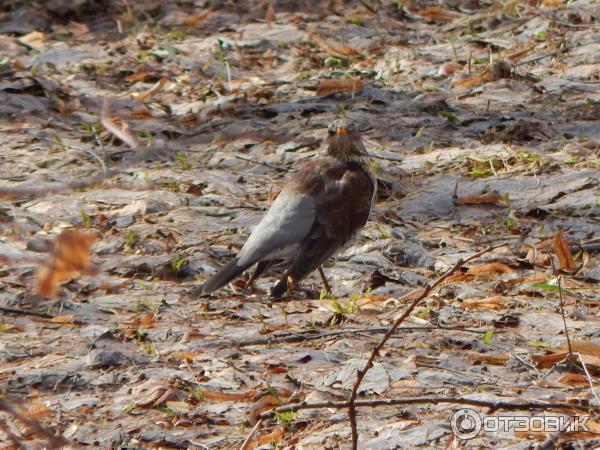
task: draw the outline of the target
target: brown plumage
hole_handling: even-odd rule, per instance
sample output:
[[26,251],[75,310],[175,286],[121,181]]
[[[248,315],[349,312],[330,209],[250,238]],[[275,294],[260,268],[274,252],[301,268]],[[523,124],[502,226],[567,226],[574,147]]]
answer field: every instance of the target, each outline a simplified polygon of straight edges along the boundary
[[278,298],[332,256],[349,241],[367,221],[374,200],[376,183],[360,133],[352,123],[345,120],[335,120],[329,127],[322,154],[306,163],[290,177],[284,188],[261,221],[255,228],[237,256],[202,286],[202,294],[209,294],[232,280],[252,265],[258,263],[256,271],[251,280],[255,279],[276,260],[285,260],[287,265],[284,275],[270,293]]

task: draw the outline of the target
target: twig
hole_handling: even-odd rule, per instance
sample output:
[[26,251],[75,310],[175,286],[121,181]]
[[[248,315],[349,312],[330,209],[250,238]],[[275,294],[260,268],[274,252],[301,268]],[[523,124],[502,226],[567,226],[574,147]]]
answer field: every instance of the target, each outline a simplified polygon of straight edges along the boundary
[[[259,345],[266,345],[282,343],[292,343],[331,337],[349,334],[366,333],[372,333],[377,334],[384,333],[389,329],[385,327],[374,327],[376,328],[353,329],[341,330],[330,332],[317,333],[303,332],[282,334],[269,337],[240,341],[233,341],[219,342],[220,345],[234,346],[241,347]],[[480,334],[485,334],[487,331],[483,331],[461,327],[448,327],[426,326],[415,326],[413,327],[402,327],[395,331],[423,331],[442,330],[461,331]]]
[[38,136],[37,138],[44,141],[60,146],[62,146],[76,150],[85,153],[93,158],[98,161],[100,165],[105,176],[106,176],[108,170],[102,158],[101,158],[94,152],[88,149],[68,144],[61,141],[56,141],[51,139],[44,136]]
[[257,160],[240,155],[235,155],[234,154],[235,158],[245,161],[271,168],[280,171],[292,172],[296,170],[287,167],[274,165],[264,161]]
[[401,316],[397,318],[381,340],[374,348],[366,364],[362,370],[357,371],[357,379],[353,387],[348,403],[348,413],[350,421],[352,434],[352,449],[357,450],[358,446],[358,434],[357,430],[355,402],[359,388],[368,370],[373,366],[373,362],[378,355],[380,351],[395,331],[401,324],[423,299],[427,297],[430,292],[460,268],[466,262],[479,258],[484,254],[506,245],[506,242],[495,246],[488,247],[482,251],[475,254],[465,260],[459,259],[454,266],[428,286],[422,290],[421,294],[411,303]]
[[577,356],[585,373],[587,380],[591,390],[591,392],[597,403],[600,407],[600,400],[597,394],[596,394],[592,379],[580,353],[575,353]]
[[249,433],[248,435],[240,447],[240,450],[248,450],[250,447],[250,443],[252,440],[254,435],[257,431],[261,425],[263,421],[262,417],[255,425]]
[[[552,409],[569,410],[576,410],[586,412],[597,409],[592,407],[564,402],[548,403],[550,402],[521,402],[517,403],[502,401],[483,400],[462,398],[425,396],[423,397],[413,397],[397,399],[358,400],[354,402],[354,406],[361,407],[396,406],[398,405],[421,404],[440,404],[444,403],[453,404],[459,404],[489,408],[493,410],[548,410]],[[351,406],[350,401],[338,402],[333,401],[331,402],[319,402],[311,403],[303,402],[277,407],[268,411],[261,413],[259,417],[266,418],[279,413],[292,412],[307,409],[324,409],[328,408],[339,409],[343,409]]]
[[54,318],[54,316],[48,313],[21,309],[0,306],[0,312],[11,314],[26,315],[34,316],[43,318],[50,319]]
[[563,322],[566,339],[567,341],[569,354],[573,353],[570,339],[564,310],[564,302],[562,292],[561,277],[557,270],[555,266],[554,259],[551,257],[549,257],[552,266],[553,272],[557,277],[557,282],[559,290],[560,305],[560,309]]
[[0,411],[2,411],[13,417],[28,427],[39,436],[45,439],[47,443],[45,448],[50,449],[56,449],[61,448],[69,444],[67,440],[61,436],[55,435],[49,430],[43,427],[37,420],[29,418],[17,411],[7,399],[0,399]]

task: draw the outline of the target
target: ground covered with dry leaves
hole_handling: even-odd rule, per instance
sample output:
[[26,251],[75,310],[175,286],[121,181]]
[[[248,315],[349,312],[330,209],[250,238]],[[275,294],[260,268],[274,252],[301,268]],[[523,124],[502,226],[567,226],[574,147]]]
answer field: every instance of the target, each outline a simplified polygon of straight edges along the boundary
[[[357,409],[359,448],[597,448],[599,442],[600,330],[598,283],[600,279],[600,4],[590,1],[376,1],[277,0],[272,2],[67,0],[39,2],[8,0],[0,5],[0,436],[2,448],[42,448],[66,444],[74,448],[274,448],[333,449],[350,447],[348,410],[323,407],[259,416],[270,409],[288,404],[345,401],[373,346],[422,289],[457,263],[492,245],[499,247],[459,267],[418,305],[384,347],[359,389],[358,400],[426,398],[420,403]],[[259,280],[253,292],[240,279],[208,299],[190,293],[238,250],[296,165],[315,154],[329,121],[343,115],[360,125],[380,181],[376,207],[357,241],[324,267],[335,292],[317,299],[298,293],[276,302],[267,297],[277,271]],[[469,406],[483,416],[590,416],[586,432],[562,433],[514,429],[484,431],[468,442],[451,430],[450,416],[465,404],[436,402],[436,398],[575,405],[515,411]],[[320,291],[319,274],[311,274],[303,286]]]

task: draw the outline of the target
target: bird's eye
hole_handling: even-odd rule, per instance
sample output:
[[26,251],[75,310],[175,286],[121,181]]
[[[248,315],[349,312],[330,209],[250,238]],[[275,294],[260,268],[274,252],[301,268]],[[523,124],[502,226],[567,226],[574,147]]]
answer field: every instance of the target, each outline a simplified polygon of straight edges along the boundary
[[329,128],[328,126],[328,134],[330,135],[334,135],[336,132],[335,128],[330,126]]

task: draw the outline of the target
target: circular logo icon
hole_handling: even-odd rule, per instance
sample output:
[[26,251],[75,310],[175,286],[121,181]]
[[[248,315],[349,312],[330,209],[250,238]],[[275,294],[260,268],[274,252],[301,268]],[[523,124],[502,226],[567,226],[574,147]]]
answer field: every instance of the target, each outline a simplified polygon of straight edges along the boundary
[[458,438],[468,440],[477,436],[480,432],[482,428],[482,420],[479,414],[475,410],[468,408],[464,408],[456,411],[452,416],[450,420],[452,430]]

